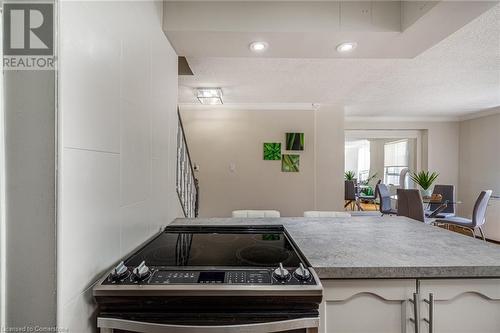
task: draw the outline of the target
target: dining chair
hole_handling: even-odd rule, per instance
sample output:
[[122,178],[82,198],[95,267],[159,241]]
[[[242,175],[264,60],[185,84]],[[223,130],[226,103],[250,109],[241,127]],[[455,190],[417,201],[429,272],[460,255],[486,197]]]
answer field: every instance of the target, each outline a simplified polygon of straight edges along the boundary
[[[373,195],[365,195],[362,193],[359,194],[358,197],[359,200],[362,200],[375,205],[375,206],[377,205],[377,201],[376,200],[378,196],[377,191],[374,191]],[[381,182],[379,179],[375,187],[382,183]]]
[[446,205],[446,206],[440,213],[435,216],[437,218],[446,218],[455,216],[455,189],[454,185],[435,185],[433,191],[433,195],[441,195],[442,197],[441,202],[434,203],[432,202],[430,203],[428,208],[426,211],[426,216],[428,216],[434,211],[439,208],[444,203],[451,203]]
[[396,210],[392,208],[390,192],[388,188],[385,184],[380,183],[376,185],[376,189],[375,190],[377,194],[378,192],[379,204],[379,210],[382,215],[397,215],[397,210]]
[[478,229],[480,233],[483,240],[486,240],[484,232],[483,227],[486,221],[486,214],[488,203],[492,194],[492,190],[481,191],[475,203],[472,216],[472,219],[460,217],[455,216],[442,219],[438,219],[434,222],[447,225],[452,225],[460,227],[466,229],[470,231],[472,236],[475,237],[475,230]]
[[351,214],[347,212],[327,211],[305,211],[303,215],[305,217],[317,218],[324,217],[351,217]]
[[398,204],[397,215],[400,216],[405,216],[409,218],[429,224],[430,224],[436,220],[433,218],[427,218],[425,215],[422,197],[420,191],[417,189],[397,189]]
[[409,169],[408,168],[404,168],[400,171],[399,180],[399,188],[402,189],[406,189],[406,178],[409,173]]
[[279,218],[280,216],[280,212],[275,210],[234,210],[236,211],[232,211],[232,217],[235,218]]
[[350,204],[351,210],[355,210],[355,205],[359,207],[359,203],[357,202],[356,183],[354,180],[345,180],[345,198],[346,204],[345,202],[344,208],[347,208]]

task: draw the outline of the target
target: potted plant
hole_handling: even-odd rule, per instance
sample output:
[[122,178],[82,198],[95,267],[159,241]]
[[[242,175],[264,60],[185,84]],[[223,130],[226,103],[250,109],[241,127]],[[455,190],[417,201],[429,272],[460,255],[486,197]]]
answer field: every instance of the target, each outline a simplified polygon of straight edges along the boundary
[[354,181],[356,179],[356,175],[354,171],[346,171],[344,175],[346,181]]
[[413,182],[420,186],[422,195],[424,197],[430,197],[432,194],[432,189],[431,187],[435,180],[438,178],[439,174],[435,172],[423,171],[419,171],[421,172],[414,172],[410,174],[410,177]]
[[371,176],[370,176],[365,180],[360,182],[360,185],[366,186],[361,189],[361,193],[366,196],[373,196],[374,194],[374,190],[370,183],[373,180],[377,177],[377,173],[375,173]]

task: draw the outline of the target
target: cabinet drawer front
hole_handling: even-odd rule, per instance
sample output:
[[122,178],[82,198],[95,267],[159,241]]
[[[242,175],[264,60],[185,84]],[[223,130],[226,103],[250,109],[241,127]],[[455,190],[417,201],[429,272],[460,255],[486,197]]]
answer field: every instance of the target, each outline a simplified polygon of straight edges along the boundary
[[452,300],[466,293],[472,293],[490,300],[500,300],[500,279],[445,279],[441,280],[420,280],[420,292],[422,296],[424,296],[432,292],[436,301]]
[[324,289],[323,298],[328,301],[344,301],[361,293],[372,294],[376,295],[382,299],[390,301],[393,300],[406,300],[407,298],[411,298],[416,289],[416,280],[321,280]]

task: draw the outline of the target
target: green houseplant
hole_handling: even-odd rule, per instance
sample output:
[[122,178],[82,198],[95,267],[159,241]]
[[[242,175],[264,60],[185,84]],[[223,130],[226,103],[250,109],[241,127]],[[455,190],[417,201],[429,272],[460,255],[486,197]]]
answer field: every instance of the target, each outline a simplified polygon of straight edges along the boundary
[[356,175],[354,171],[346,171],[344,175],[345,180],[347,181],[351,181],[356,179]]
[[374,195],[374,188],[370,185],[371,181],[375,179],[377,177],[377,173],[375,173],[371,176],[370,176],[365,180],[360,182],[360,185],[368,186],[370,187],[365,187],[361,189],[361,193],[366,196],[370,196]]
[[422,195],[426,197],[430,197],[432,195],[432,191],[431,187],[434,182],[438,178],[439,174],[435,172],[425,171],[421,171],[419,172],[414,172],[410,174],[410,176],[411,180],[421,187]]

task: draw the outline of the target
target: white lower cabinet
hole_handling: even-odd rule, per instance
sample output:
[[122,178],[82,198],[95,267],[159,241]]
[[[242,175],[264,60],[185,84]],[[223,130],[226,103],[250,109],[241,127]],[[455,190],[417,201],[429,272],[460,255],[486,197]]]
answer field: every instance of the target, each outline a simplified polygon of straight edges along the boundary
[[320,308],[321,314],[320,333],[399,333],[404,332],[415,333],[414,324],[410,319],[414,319],[414,306],[408,299],[413,299],[416,288],[416,280],[410,279],[406,280],[322,280],[324,290],[323,301]]
[[500,333],[500,279],[454,279],[452,280],[420,280],[420,297],[421,301],[420,312],[420,318],[421,322],[420,333]]
[[323,301],[320,308],[320,333],[500,333],[500,279],[438,279],[420,280],[409,279],[405,280],[322,280],[324,291]]

